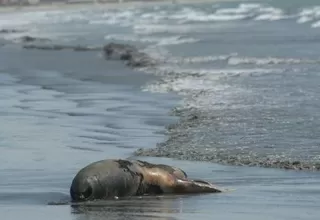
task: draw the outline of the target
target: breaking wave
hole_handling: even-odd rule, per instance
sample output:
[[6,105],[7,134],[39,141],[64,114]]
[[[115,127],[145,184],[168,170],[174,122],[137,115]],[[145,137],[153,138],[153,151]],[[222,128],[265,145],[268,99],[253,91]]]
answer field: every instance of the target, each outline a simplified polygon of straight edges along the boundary
[[[320,59],[295,58],[268,57],[250,57],[242,56],[237,53],[231,53],[226,55],[206,56],[184,57],[177,57],[173,56],[169,53],[165,53],[166,58],[162,57],[157,58],[163,60],[167,63],[178,64],[190,64],[205,63],[224,62],[231,66],[246,65],[246,64],[250,65],[263,66],[269,65],[288,64],[294,65],[303,64],[316,64],[320,63]],[[199,72],[203,72],[200,69]]]
[[233,56],[228,59],[228,64],[231,65],[251,64],[258,65],[258,66],[265,65],[284,64],[315,64],[320,63],[320,60],[316,60],[299,58],[284,58],[268,57],[264,58],[252,57],[239,57]]
[[134,35],[116,34],[106,35],[105,38],[107,40],[116,40],[127,41],[136,42],[151,43],[155,43],[158,45],[172,45],[190,43],[194,43],[199,41],[199,40],[192,38],[180,36],[159,37],[147,36],[149,37],[143,37]]
[[[142,10],[137,7],[118,9],[108,9],[90,8],[87,10],[60,10],[8,13],[0,14],[0,29],[13,27],[27,29],[42,30],[37,34],[46,34],[42,32],[49,31],[48,25],[57,25],[58,29],[54,27],[54,31],[50,29],[50,34],[54,34],[59,31],[61,25],[71,24],[77,27],[81,31],[81,25],[93,25],[101,26],[118,25],[121,27],[131,27],[138,34],[173,33],[177,34],[194,33],[204,33],[211,29],[223,28],[229,25],[236,25],[238,21],[245,21],[250,20],[258,22],[266,21],[271,22],[275,22],[285,19],[296,19],[296,22],[300,24],[310,23],[311,27],[316,28],[320,26],[320,6],[315,6],[298,9],[287,14],[283,9],[271,6],[267,4],[252,4],[242,3],[232,7],[218,6],[208,10],[196,6],[188,5],[182,7],[173,7],[169,10],[161,6],[150,8],[147,10]],[[65,35],[60,37],[66,37]],[[148,41],[148,39],[143,40]]]
[[306,23],[311,22],[311,27],[316,28],[316,27],[320,27],[320,6],[313,6],[315,7],[310,7],[302,9],[300,13],[298,14],[299,18],[297,19],[297,23]]

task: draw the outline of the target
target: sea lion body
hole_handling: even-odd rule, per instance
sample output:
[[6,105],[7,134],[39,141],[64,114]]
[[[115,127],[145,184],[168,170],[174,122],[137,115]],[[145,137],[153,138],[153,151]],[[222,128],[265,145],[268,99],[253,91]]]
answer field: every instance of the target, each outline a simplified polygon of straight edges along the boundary
[[81,201],[101,199],[108,199],[118,197],[125,197],[147,195],[197,193],[222,192],[219,189],[210,183],[200,180],[188,180],[187,175],[184,171],[178,168],[162,164],[152,164],[144,161],[136,160],[113,160],[109,159],[92,163],[80,170],[73,179],[70,189],[70,194],[73,201]]

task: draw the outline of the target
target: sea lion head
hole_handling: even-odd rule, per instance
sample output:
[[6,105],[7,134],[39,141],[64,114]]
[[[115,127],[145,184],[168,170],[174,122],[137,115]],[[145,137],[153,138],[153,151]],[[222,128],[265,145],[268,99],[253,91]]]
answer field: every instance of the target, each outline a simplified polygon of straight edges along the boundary
[[85,201],[90,200],[97,199],[101,197],[101,195],[104,195],[102,185],[100,184],[99,177],[99,173],[96,172],[92,170],[84,168],[84,169],[80,170],[74,178],[71,185],[70,190],[70,194],[73,201]]
[[140,186],[141,180],[142,182],[142,177],[136,168],[134,164],[129,161],[123,160],[102,160],[90,164],[83,168],[77,173],[72,182],[70,189],[70,194],[73,201],[81,201],[96,200],[119,197],[130,196],[135,195]]

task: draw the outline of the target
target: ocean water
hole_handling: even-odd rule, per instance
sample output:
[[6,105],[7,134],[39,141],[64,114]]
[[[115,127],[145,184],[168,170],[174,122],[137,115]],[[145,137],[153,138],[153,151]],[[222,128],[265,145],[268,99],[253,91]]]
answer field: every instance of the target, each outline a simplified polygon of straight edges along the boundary
[[[271,1],[250,1],[125,5],[115,8],[93,6],[43,11],[20,11],[0,14],[0,29],[22,30],[16,33],[0,33],[0,213],[3,219],[78,219],[213,219],[293,219],[314,220],[319,218],[320,173],[319,116],[320,68],[320,4],[316,1]],[[160,162],[181,167],[192,177],[214,182],[220,186],[236,190],[227,193],[190,196],[170,196],[99,202],[86,206],[50,205],[51,202],[69,201],[69,185],[77,171],[88,163],[105,158],[132,158],[136,157],[153,162]],[[26,35],[49,40],[48,42],[37,41],[33,44],[102,46],[110,42],[126,43],[137,47],[158,62],[157,66],[133,69],[116,60],[105,60],[101,51],[87,51],[83,52],[66,50],[54,51],[22,49],[21,37]]]

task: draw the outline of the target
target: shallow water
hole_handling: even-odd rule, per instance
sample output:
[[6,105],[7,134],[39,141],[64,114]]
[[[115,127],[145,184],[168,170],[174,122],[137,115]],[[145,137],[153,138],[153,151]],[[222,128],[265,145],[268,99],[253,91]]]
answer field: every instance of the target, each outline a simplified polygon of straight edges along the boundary
[[[97,202],[81,206],[72,207],[68,205],[52,206],[54,205],[45,206],[44,202],[51,200],[62,200],[66,197],[57,193],[52,193],[54,186],[53,179],[38,178],[38,181],[28,185],[24,184],[28,189],[32,186],[38,187],[37,192],[22,193],[22,187],[15,199],[12,195],[5,197],[7,201],[1,201],[1,213],[7,219],[20,219],[24,217],[39,219],[45,218],[50,219],[103,219],[107,218],[114,219],[206,219],[210,218],[223,219],[229,218],[234,219],[317,219],[319,212],[317,208],[320,178],[319,173],[288,171],[271,169],[224,166],[200,162],[174,161],[170,159],[150,158],[138,158],[156,162],[177,165],[186,170],[190,176],[202,178],[224,187],[236,190],[231,192],[220,194],[185,196],[170,196],[151,198]],[[67,176],[61,177],[63,172],[56,174],[60,179],[54,179],[58,182],[66,182],[60,186],[60,192],[65,190],[69,179]],[[40,186],[39,182],[47,186],[47,192],[44,186]],[[46,192],[40,192],[39,188]]]
[[[9,13],[0,15],[0,28],[22,29],[27,32],[0,35],[0,73],[0,180],[0,212],[4,219],[106,219],[210,219],[317,219],[320,213],[315,205],[319,202],[319,172],[314,172],[252,167],[227,166],[203,162],[198,160],[232,164],[318,170],[319,160],[319,122],[318,103],[320,54],[318,48],[319,22],[319,8],[314,1],[290,1],[277,1],[259,2],[180,4],[114,9],[67,10],[44,12]],[[138,148],[144,148],[138,154],[194,160],[190,161],[148,157],[142,159],[174,165],[182,168],[192,177],[214,182],[222,187],[236,190],[227,193],[191,196],[174,196],[125,200],[98,203],[73,208],[68,205],[46,205],[50,202],[68,201],[70,181],[79,169],[91,162],[105,158],[130,158]],[[138,46],[161,63],[154,68],[134,70],[117,61],[106,61],[98,50],[85,52],[24,50],[17,38],[26,35],[51,39],[49,44],[86,45],[103,45],[109,42],[124,42]]]

